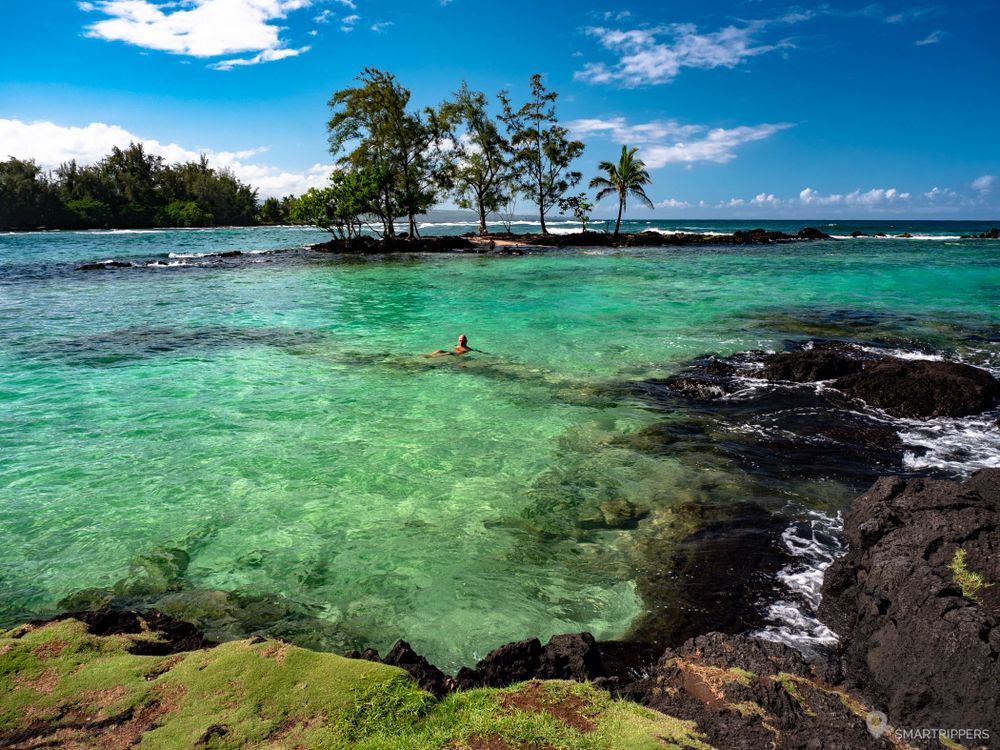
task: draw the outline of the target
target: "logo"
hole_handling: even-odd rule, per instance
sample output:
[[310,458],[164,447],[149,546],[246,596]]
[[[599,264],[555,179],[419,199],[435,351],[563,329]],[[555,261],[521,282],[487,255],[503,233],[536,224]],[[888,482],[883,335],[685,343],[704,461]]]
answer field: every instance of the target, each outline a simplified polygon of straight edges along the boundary
[[889,728],[887,716],[884,712],[878,711],[870,711],[866,717],[866,722],[868,730],[875,738],[880,738]]

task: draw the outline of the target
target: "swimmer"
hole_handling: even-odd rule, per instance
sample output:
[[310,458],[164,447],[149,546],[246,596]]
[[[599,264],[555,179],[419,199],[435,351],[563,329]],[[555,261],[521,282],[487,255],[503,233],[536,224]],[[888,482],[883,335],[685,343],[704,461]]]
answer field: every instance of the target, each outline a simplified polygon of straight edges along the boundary
[[458,338],[457,346],[452,350],[445,350],[439,349],[429,354],[422,355],[426,357],[449,356],[461,356],[467,353],[475,350],[468,346],[468,340],[465,334],[461,334]]

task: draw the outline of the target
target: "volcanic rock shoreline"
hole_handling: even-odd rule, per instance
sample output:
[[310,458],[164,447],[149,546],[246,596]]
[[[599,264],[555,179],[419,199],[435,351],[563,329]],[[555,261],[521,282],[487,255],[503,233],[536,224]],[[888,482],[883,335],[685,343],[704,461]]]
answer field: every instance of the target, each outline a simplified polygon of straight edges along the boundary
[[[425,690],[439,698],[478,688],[502,688],[517,684],[544,685],[556,679],[584,682],[674,718],[694,723],[703,748],[885,748],[996,747],[1000,737],[1000,585],[1000,469],[983,469],[966,481],[883,478],[856,500],[845,522],[850,551],[826,572],[820,616],[841,635],[838,649],[809,663],[791,647],[749,636],[707,633],[665,650],[644,643],[596,640],[590,633],[556,635],[545,644],[534,638],[499,646],[474,666],[448,676],[401,640],[383,657],[371,649],[348,657],[402,668]],[[57,621],[80,620],[93,636],[156,635],[133,645],[134,653],[167,656],[217,647],[193,626],[162,614],[104,609],[61,616]],[[282,647],[280,641],[249,640],[269,653]],[[968,731],[940,743],[936,730]],[[45,625],[39,621],[12,633],[14,639]],[[473,743],[466,747],[510,748],[518,745]],[[979,586],[969,584],[969,575],[978,576]],[[962,556],[964,576],[954,564]]]
[[337,239],[311,246],[311,251],[327,253],[366,254],[399,253],[431,253],[454,252],[492,254],[522,254],[527,248],[616,247],[706,246],[731,245],[758,245],[817,240],[831,240],[831,236],[815,228],[806,227],[794,235],[760,228],[723,234],[688,233],[684,232],[668,233],[653,231],[620,234],[617,238],[612,233],[587,231],[568,234],[552,235],[498,233],[480,237],[474,235],[413,237],[404,235],[381,239],[365,236],[344,240]]

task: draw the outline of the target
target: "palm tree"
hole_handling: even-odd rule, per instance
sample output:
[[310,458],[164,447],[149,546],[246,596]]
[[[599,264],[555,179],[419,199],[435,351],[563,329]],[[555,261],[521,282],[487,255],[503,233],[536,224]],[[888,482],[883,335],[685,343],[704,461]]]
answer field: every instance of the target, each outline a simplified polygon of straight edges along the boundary
[[655,208],[643,189],[652,182],[642,160],[634,158],[638,148],[629,148],[623,144],[618,164],[603,160],[599,165],[599,169],[604,171],[608,175],[595,177],[589,183],[590,188],[599,188],[595,200],[599,201],[611,194],[617,193],[619,205],[613,238],[614,243],[618,238],[622,214],[626,207],[627,197],[631,195],[650,208]]

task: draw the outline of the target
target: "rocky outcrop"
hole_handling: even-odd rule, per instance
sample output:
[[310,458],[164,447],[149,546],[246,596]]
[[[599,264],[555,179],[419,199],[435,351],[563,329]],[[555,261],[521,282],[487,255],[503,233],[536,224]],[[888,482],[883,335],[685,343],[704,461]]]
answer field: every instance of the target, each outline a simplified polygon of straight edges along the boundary
[[736,231],[730,234],[711,234],[684,232],[667,233],[653,230],[620,234],[616,240],[610,232],[584,232],[561,235],[516,235],[518,240],[529,245],[556,247],[647,247],[670,246],[715,245],[762,245],[787,242],[826,239],[833,239],[818,229],[807,227],[794,234],[766,230],[762,228]]
[[1000,228],[993,228],[977,235],[963,235],[961,239],[1000,239]]
[[371,236],[363,235],[346,241],[337,239],[311,246],[310,250],[323,253],[356,254],[413,253],[463,252],[476,252],[475,245],[465,236],[395,237],[380,239]]
[[763,365],[752,364],[753,351],[721,360],[710,356],[697,360],[687,371],[668,379],[646,382],[663,385],[684,396],[701,400],[717,399],[740,389],[739,377],[761,377],[768,380],[801,383],[829,381],[832,387],[848,396],[897,417],[922,419],[940,417],[958,417],[981,413],[994,407],[1000,400],[1000,382],[988,371],[967,364],[929,359],[903,359],[847,343],[832,341],[809,342],[793,351],[770,354],[756,353]]
[[843,671],[888,714],[890,723],[911,727],[988,729],[994,738],[1000,737],[1000,584],[1000,505],[1000,469],[982,470],[964,483],[941,480],[883,478],[855,502],[844,524],[850,552],[834,563],[826,573],[819,616],[842,636]]
[[821,231],[821,230],[811,227],[805,227],[796,234],[797,239],[808,240],[817,240],[821,239],[826,240],[833,239],[830,235]]
[[807,664],[797,652],[784,645],[745,636],[729,636],[713,633],[688,640],[682,647],[666,650],[647,680],[633,685],[630,697],[670,716],[695,721],[713,747],[735,750],[769,748],[843,750],[898,747],[889,736],[876,737],[867,727],[871,707],[861,698],[844,689],[831,686],[822,670]]
[[994,406],[1000,398],[1000,383],[987,371],[961,363],[924,360],[887,359],[866,364],[860,371],[835,380],[833,387],[874,407],[879,408],[894,416],[909,418],[957,417],[980,413]]
[[800,351],[778,353],[764,357],[763,377],[773,381],[810,382],[828,380],[859,372],[863,369],[863,359],[853,354],[849,355],[842,351],[814,348]]

